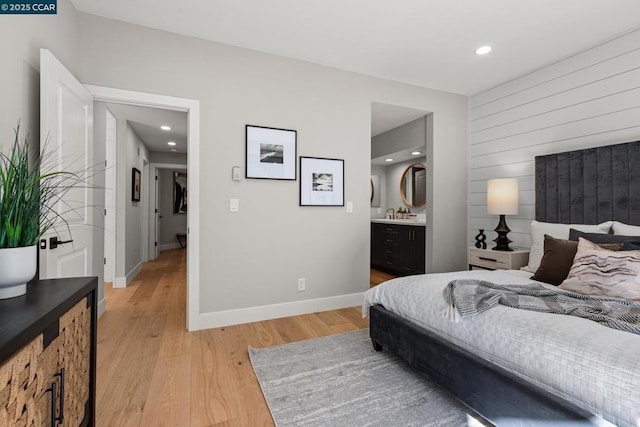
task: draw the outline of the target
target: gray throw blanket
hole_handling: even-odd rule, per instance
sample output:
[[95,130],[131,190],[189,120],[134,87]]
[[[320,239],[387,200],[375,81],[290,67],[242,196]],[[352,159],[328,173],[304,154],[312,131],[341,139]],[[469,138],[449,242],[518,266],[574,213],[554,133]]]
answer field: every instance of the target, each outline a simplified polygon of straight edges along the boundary
[[559,289],[549,289],[539,284],[533,283],[525,285],[501,285],[485,281],[469,279],[450,281],[442,293],[449,306],[444,313],[445,317],[453,321],[458,321],[462,318],[479,314],[499,305],[534,311],[570,315],[576,316],[595,321],[605,326],[633,333],[640,334],[640,303],[618,298],[600,296],[586,295]]

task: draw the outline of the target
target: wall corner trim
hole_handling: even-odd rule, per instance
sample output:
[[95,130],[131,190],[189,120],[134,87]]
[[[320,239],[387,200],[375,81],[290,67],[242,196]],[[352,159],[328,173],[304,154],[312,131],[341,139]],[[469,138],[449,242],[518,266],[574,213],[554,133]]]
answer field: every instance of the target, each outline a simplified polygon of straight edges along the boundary
[[266,320],[304,314],[350,307],[361,305],[363,301],[363,293],[351,294],[283,303],[251,307],[222,311],[203,313],[199,314],[198,329],[207,329]]
[[103,297],[99,302],[97,308],[98,308],[97,317],[100,318],[104,313],[106,309],[106,299]]

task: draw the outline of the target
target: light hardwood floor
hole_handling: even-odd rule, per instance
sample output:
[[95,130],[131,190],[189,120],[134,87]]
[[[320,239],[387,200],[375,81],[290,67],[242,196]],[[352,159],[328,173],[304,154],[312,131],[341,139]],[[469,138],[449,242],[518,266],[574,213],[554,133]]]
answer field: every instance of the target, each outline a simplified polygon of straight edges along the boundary
[[374,269],[370,269],[370,288],[372,288],[385,281],[395,278],[397,276],[395,276],[391,274]]
[[110,286],[105,287],[107,310],[98,321],[97,378],[97,426],[271,426],[273,423],[248,357],[247,346],[265,347],[355,330],[368,327],[368,319],[362,319],[359,307],[310,314],[190,333],[185,330],[186,282],[186,251],[181,249],[162,252],[158,260],[146,263],[137,278],[125,289],[114,289]]

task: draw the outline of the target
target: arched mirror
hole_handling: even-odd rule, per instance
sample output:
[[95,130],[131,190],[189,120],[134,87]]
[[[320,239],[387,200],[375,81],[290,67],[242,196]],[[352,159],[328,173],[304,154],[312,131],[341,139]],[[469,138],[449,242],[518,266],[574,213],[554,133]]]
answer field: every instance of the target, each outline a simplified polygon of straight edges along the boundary
[[407,167],[403,173],[400,183],[400,191],[403,202],[405,205],[411,208],[419,208],[425,206],[426,202],[426,165],[421,163],[416,163]]

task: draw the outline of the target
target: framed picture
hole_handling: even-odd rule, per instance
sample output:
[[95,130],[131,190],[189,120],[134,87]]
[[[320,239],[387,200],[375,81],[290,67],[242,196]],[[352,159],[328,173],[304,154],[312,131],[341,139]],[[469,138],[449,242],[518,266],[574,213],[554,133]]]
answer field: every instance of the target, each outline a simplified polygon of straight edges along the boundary
[[187,214],[187,171],[173,171],[173,185],[174,189],[173,196],[173,214]]
[[245,173],[246,178],[286,180],[296,180],[297,132],[292,130],[246,125],[246,164]]
[[140,201],[141,177],[141,171],[136,168],[132,168],[132,201]]
[[300,206],[344,206],[344,160],[309,157],[300,157]]

